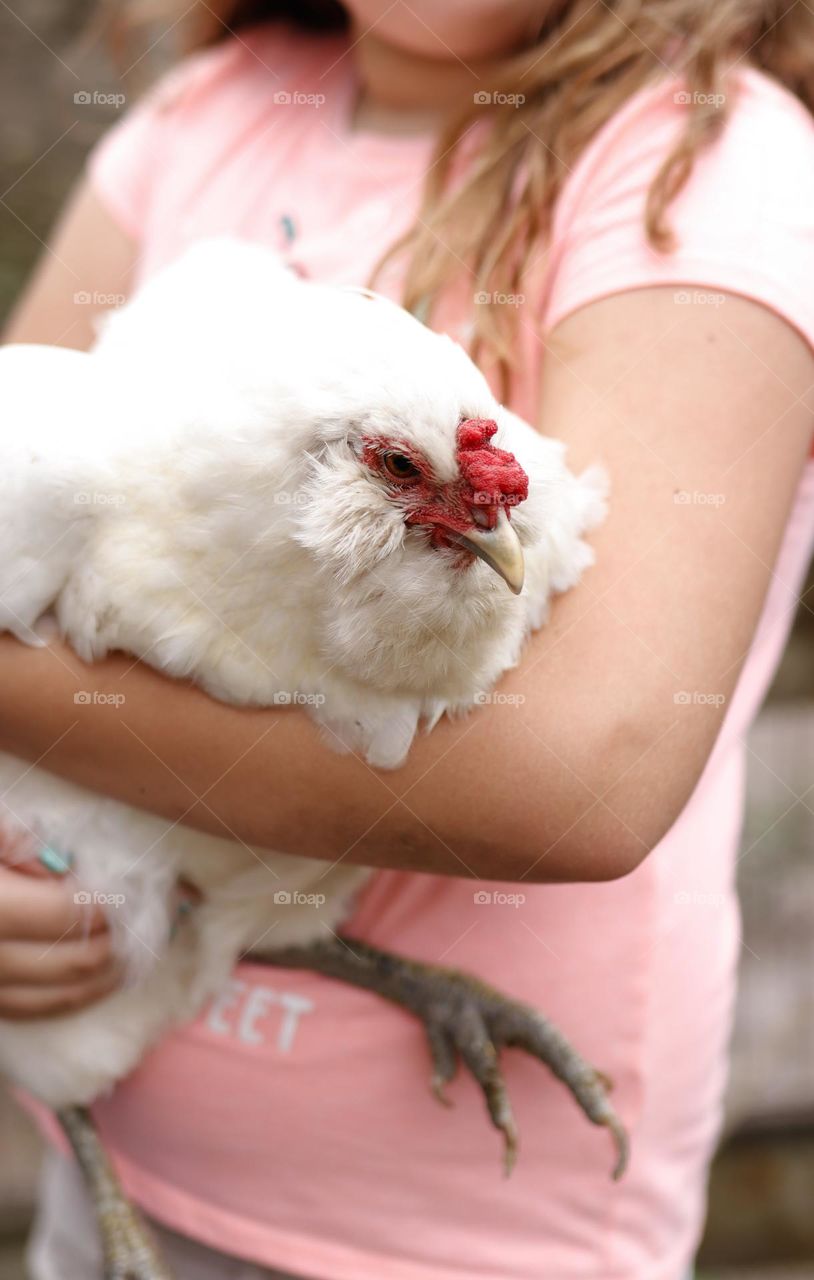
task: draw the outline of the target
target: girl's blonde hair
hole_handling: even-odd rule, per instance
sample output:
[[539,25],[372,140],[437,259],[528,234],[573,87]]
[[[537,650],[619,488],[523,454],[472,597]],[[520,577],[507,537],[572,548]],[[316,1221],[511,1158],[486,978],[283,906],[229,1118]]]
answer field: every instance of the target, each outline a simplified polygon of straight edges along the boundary
[[[722,131],[727,116],[727,68],[745,60],[771,74],[814,111],[814,11],[802,0],[648,0],[552,0],[535,42],[495,63],[488,88],[490,103],[476,102],[474,92],[439,138],[435,162],[429,167],[420,214],[412,230],[387,253],[408,255],[403,303],[413,309],[434,298],[465,268],[471,272],[473,294],[520,293],[527,267],[549,232],[555,200],[576,160],[597,131],[632,94],[668,69],[681,78],[687,109],[684,130],[652,182],[645,209],[646,234],[655,248],[666,253],[671,245],[667,207],[686,182],[697,154]],[[239,26],[280,17],[317,30],[340,28],[347,19],[339,0],[210,0],[193,6],[182,21],[186,49],[217,42]],[[487,304],[474,307],[474,353],[497,361],[507,378],[512,363],[514,307]],[[187,0],[133,0],[123,7],[126,21],[171,17],[187,8]],[[450,181],[464,137],[475,121],[491,123],[483,145],[461,181]]]

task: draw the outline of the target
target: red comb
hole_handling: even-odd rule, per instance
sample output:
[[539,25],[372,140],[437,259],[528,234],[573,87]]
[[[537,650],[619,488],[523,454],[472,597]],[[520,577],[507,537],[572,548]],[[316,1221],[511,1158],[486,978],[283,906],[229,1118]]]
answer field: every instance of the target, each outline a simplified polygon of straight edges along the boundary
[[475,504],[513,506],[525,500],[528,495],[528,476],[512,454],[489,443],[497,430],[497,425],[493,420],[469,419],[461,422],[458,428],[458,444],[457,455],[461,474],[473,491]]

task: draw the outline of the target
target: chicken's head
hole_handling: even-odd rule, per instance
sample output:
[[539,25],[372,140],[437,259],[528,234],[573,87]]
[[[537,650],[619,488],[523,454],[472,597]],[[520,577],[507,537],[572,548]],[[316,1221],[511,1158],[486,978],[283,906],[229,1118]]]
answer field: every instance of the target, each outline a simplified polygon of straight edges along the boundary
[[431,331],[389,300],[324,290],[317,318],[310,312],[312,329],[318,323],[320,359],[307,372],[307,401],[290,395],[311,434],[306,447],[311,466],[303,504],[295,514],[299,542],[309,548],[320,568],[342,583],[357,582],[363,592],[383,589],[385,571],[390,590],[426,611],[427,600],[449,596],[463,609],[468,594],[506,606],[507,588],[519,595],[524,579],[523,546],[537,539],[537,521],[516,510],[529,496],[529,479],[520,460],[505,447],[509,416],[496,400],[485,378],[461,347],[445,335]]
[[510,510],[528,496],[528,476],[512,454],[491,444],[498,427],[493,419],[463,419],[457,426],[455,454],[457,470],[451,479],[436,475],[431,458],[407,440],[378,435],[366,436],[363,441],[362,460],[373,478],[382,486],[389,500],[400,510],[406,527],[422,531],[431,548],[452,551],[458,567],[465,568],[478,556],[503,579],[516,595],[522,590],[524,569],[522,546],[511,524]]

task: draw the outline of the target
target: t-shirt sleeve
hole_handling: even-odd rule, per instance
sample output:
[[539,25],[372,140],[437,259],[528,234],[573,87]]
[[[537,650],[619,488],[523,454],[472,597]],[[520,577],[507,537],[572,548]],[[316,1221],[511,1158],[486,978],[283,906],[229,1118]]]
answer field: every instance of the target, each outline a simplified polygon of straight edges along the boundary
[[173,143],[200,101],[206,100],[214,86],[227,74],[235,53],[234,42],[228,42],[189,57],[160,79],[157,84],[128,110],[121,120],[111,127],[91,151],[86,166],[91,186],[114,221],[129,235],[138,241],[145,235],[155,189],[173,162]]
[[663,254],[649,246],[644,227],[645,202],[651,182],[682,130],[686,98],[675,81],[665,82],[636,96],[603,130],[585,152],[564,187],[555,218],[542,320],[547,331],[585,304],[609,295],[647,286],[675,285],[675,305],[721,306],[725,292],[741,295],[766,305],[790,323],[814,348],[814,122],[800,102],[763,74],[749,70],[738,76],[731,113],[721,136],[699,156],[686,186],[667,209],[668,224],[675,235],[675,250]]

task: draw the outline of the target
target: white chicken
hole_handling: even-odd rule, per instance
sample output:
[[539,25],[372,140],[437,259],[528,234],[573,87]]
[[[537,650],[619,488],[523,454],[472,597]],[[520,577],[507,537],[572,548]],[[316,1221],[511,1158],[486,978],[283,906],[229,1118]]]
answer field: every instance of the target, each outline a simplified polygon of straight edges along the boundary
[[[261,247],[220,240],[196,245],[109,319],[92,353],[20,345],[1,350],[0,626],[35,644],[38,619],[51,610],[65,639],[88,661],[120,649],[236,705],[300,701],[324,728],[326,739],[384,769],[402,764],[418,729],[473,706],[518,659],[526,635],[545,621],[550,595],[573,586],[593,556],[582,536],[603,517],[605,481],[598,468],[576,478],[566,468],[563,445],[541,436],[497,403],[482,375],[460,347],[375,294],[303,283]],[[0,1027],[0,1069],[59,1112],[99,1200],[109,1276],[152,1279],[164,1273],[111,1188],[83,1108],[133,1068],[147,1047],[173,1023],[193,1017],[247,950],[275,964],[305,966],[378,992],[425,1018],[438,1091],[452,1076],[459,1053],[478,1080],[512,1157],[516,1136],[494,1049],[516,1043],[548,1062],[595,1122],[610,1126],[624,1160],[624,1136],[599,1077],[540,1015],[470,980],[333,938],[370,871],[241,845],[161,820],[2,756],[3,823],[72,856],[78,896],[119,903],[109,920],[128,980],[120,991],[76,1015]],[[200,889],[202,902],[179,929],[172,931],[174,887],[181,877]],[[445,987],[448,1022],[432,1021],[428,992]]]

